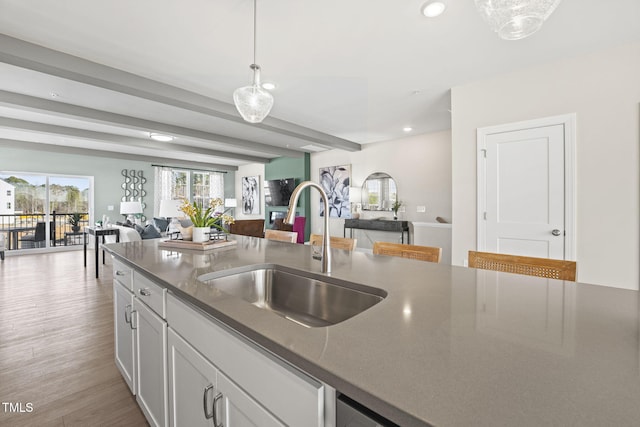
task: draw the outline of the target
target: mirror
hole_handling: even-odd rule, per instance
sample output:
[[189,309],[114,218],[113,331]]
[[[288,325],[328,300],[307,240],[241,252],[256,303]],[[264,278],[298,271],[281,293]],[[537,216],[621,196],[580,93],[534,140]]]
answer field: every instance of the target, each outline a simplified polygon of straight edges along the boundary
[[373,211],[391,211],[392,205],[397,199],[397,189],[396,184],[393,178],[387,174],[382,172],[377,172],[368,176],[362,186],[362,209]]

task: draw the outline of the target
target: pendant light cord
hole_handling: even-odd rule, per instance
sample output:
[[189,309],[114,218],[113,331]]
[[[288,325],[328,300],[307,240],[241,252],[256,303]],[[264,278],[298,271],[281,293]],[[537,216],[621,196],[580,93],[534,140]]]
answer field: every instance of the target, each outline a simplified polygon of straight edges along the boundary
[[253,64],[256,64],[257,36],[257,0],[254,0],[254,17],[253,28],[254,32],[253,37]]

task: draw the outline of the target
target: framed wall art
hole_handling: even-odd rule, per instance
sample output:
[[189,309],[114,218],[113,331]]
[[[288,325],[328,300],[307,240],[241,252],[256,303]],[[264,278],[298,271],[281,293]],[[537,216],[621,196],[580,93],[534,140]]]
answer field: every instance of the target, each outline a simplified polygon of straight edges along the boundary
[[248,215],[260,214],[260,176],[249,176],[247,177],[242,177],[242,213]]
[[[339,218],[351,218],[349,190],[351,170],[351,165],[321,167],[319,173],[319,180],[320,184],[328,196],[329,202],[329,216]],[[320,216],[325,216],[324,205],[321,201],[320,206]]]

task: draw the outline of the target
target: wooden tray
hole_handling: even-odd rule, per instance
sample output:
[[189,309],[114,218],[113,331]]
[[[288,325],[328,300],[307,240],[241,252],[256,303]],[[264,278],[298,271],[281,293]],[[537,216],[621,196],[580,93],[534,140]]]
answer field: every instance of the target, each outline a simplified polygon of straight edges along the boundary
[[181,240],[166,240],[158,242],[158,247],[173,248],[193,249],[200,250],[208,250],[221,248],[233,246],[237,245],[237,241],[233,240],[210,240],[206,242],[197,242]]

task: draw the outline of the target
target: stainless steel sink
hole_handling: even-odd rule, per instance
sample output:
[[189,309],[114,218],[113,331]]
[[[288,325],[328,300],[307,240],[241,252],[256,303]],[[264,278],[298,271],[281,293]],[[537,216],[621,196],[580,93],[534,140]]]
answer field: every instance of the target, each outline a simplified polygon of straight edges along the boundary
[[203,275],[199,279],[223,292],[242,299],[262,309],[268,310],[296,323],[309,327],[320,327],[333,325],[348,319],[368,309],[384,299],[387,293],[383,290],[353,283],[341,281],[330,278],[320,280],[307,275],[303,272],[289,271],[276,266],[262,268],[222,277],[210,278],[211,274]]

